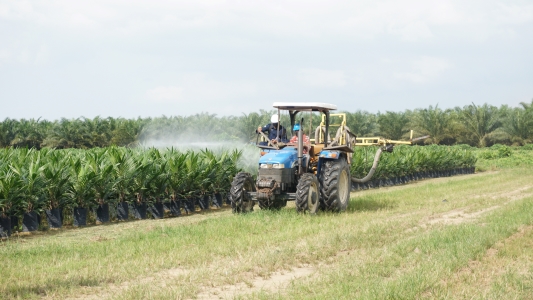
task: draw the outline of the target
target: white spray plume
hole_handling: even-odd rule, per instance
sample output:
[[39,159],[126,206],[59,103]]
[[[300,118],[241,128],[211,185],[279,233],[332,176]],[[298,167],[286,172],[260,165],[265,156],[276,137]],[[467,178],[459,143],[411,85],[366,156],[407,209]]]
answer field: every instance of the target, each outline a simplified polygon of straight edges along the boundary
[[243,152],[238,162],[238,167],[256,176],[258,171],[258,163],[260,156],[260,149],[253,143],[236,140],[230,140],[226,141],[222,140],[220,136],[201,135],[181,134],[162,134],[159,131],[158,138],[141,139],[139,144],[140,147],[147,148],[151,148],[151,147],[163,150],[169,148],[173,148],[180,151],[185,151],[189,150],[198,151],[207,149],[217,154],[228,150],[232,150],[236,149]]

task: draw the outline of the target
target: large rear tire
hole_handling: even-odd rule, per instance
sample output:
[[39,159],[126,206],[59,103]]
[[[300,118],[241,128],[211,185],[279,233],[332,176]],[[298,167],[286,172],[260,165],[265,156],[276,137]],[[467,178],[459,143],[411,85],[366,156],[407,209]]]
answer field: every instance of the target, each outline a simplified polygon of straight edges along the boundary
[[320,186],[319,182],[317,178],[314,174],[306,173],[301,176],[297,186],[296,199],[295,203],[297,211],[303,213],[316,214],[320,207]]
[[337,160],[328,160],[323,163],[319,180],[321,183],[321,193],[323,198],[325,209],[329,211],[339,212],[346,211],[348,204],[350,195],[351,183],[350,170],[349,166],[344,158],[340,158]]
[[251,174],[244,172],[239,172],[234,178],[231,186],[230,193],[231,204],[233,213],[247,213],[253,211],[254,202],[251,198],[246,192],[255,192],[255,185]]

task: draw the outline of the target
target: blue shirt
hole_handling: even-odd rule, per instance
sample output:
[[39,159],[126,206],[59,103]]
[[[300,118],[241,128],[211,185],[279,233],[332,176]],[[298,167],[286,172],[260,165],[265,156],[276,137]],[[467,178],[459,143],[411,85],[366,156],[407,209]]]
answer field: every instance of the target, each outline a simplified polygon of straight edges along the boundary
[[[279,134],[279,139],[278,136],[278,127],[277,125],[275,126],[270,123],[263,127],[262,127],[261,131],[264,132],[268,132],[268,138],[271,140],[275,140],[280,141],[285,143],[288,142],[288,141],[285,128],[283,126],[279,125],[279,129],[280,133]],[[256,131],[258,130],[255,131],[258,133],[260,133]]]

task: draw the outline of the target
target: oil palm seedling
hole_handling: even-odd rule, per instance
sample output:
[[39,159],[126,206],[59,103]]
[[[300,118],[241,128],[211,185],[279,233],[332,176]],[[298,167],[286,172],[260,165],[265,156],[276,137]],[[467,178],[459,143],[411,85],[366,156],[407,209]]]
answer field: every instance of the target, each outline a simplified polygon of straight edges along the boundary
[[131,185],[133,178],[132,173],[136,170],[131,156],[132,150],[123,148],[113,147],[109,147],[107,152],[107,156],[109,161],[112,166],[112,172],[110,177],[112,178],[112,188],[114,195],[118,198],[117,209],[120,213],[117,217],[122,220],[128,219],[128,203],[132,202]]
[[113,186],[114,182],[112,177],[113,171],[113,166],[108,159],[107,154],[107,149],[96,148],[86,152],[85,155],[85,163],[92,175],[93,180],[91,185],[95,204],[97,208],[96,213],[98,222],[109,222],[110,218],[109,213],[109,199],[113,192]]
[[12,171],[7,164],[0,165],[0,235],[1,238],[4,234],[5,231],[5,235],[10,235],[12,226],[13,227],[17,225],[11,223],[11,217],[16,213],[13,208],[19,200],[22,188],[21,181],[18,174]]
[[164,218],[164,202],[168,202],[167,187],[168,180],[167,163],[163,158],[159,150],[152,148],[142,154],[145,162],[149,165],[145,189],[145,196],[152,201],[151,211],[154,218]]
[[[21,149],[19,159],[9,167],[18,175],[20,179],[22,188],[20,189],[21,195],[19,205],[23,212],[23,231],[33,231],[37,230],[40,222],[40,218],[39,214],[43,208],[44,200],[44,196],[42,191],[43,183],[41,175],[42,171],[44,168],[41,161],[41,155],[40,151]],[[28,160],[27,164],[24,160]]]
[[166,169],[168,175],[167,188],[170,194],[170,198],[175,202],[181,204],[182,200],[184,200],[186,196],[183,192],[184,191],[185,177],[185,162],[187,158],[188,153],[181,153],[174,148],[170,148],[164,153],[164,157],[167,163]]
[[93,204],[94,191],[93,184],[95,180],[95,174],[85,162],[81,156],[73,155],[68,159],[70,175],[69,176],[69,181],[66,194],[69,198],[69,202],[74,208],[74,225],[83,226],[87,224],[87,215],[88,209],[92,208]]
[[40,150],[47,155],[45,155],[45,163],[41,173],[43,184],[44,196],[46,200],[46,207],[45,211],[50,228],[58,228],[62,226],[62,210],[66,205],[66,190],[69,179],[66,167],[67,167],[65,157],[68,153],[57,151],[46,151]]

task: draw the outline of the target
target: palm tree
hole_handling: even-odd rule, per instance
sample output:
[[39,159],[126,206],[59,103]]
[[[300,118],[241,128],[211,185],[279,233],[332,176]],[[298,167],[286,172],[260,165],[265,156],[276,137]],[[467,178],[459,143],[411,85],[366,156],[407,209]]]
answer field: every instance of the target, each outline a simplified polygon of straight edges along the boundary
[[473,103],[470,105],[466,106],[462,109],[456,109],[459,121],[463,124],[466,130],[477,138],[479,147],[484,147],[486,144],[486,139],[489,134],[501,126],[498,108],[484,103],[482,106],[477,106]]
[[50,122],[31,119],[29,120],[21,119],[17,124],[16,128],[14,132],[14,138],[12,139],[10,144],[14,147],[19,147],[34,148],[39,149],[42,142],[44,138],[46,130],[48,129]]
[[519,144],[527,143],[533,132],[533,123],[530,116],[528,116],[527,111],[521,108],[507,108],[502,112],[504,116],[502,124],[502,129],[510,139],[512,142],[521,143]]
[[12,145],[11,142],[15,138],[17,123],[18,125],[18,121],[11,119],[7,118],[2,122],[0,122],[0,147],[8,147]]
[[254,141],[257,135],[256,130],[258,126],[265,126],[262,124],[263,120],[262,116],[259,113],[253,112],[248,114],[243,113],[243,116],[240,117],[237,123],[237,127],[241,136],[247,141]]
[[378,130],[377,129],[377,121],[375,115],[365,111],[358,110],[354,113],[346,112],[346,124],[349,129],[358,136],[364,137],[365,136],[371,136],[376,134]]
[[123,146],[131,147],[139,144],[145,134],[143,129],[147,121],[139,118],[135,120],[130,120],[121,118],[116,121],[115,129],[111,133],[110,145]]
[[63,118],[59,122],[55,122],[51,128],[48,135],[42,142],[42,146],[46,147],[63,149],[81,147],[82,145],[82,138],[80,134],[80,122]]
[[445,111],[439,108],[438,104],[434,107],[430,105],[428,109],[421,109],[415,110],[411,117],[410,124],[414,129],[423,134],[430,135],[430,138],[425,141],[428,142],[438,144],[446,138],[451,136],[450,130],[453,125],[453,121],[450,110]]
[[410,131],[406,127],[409,121],[405,113],[399,112],[399,113],[387,111],[385,114],[378,113],[378,122],[380,130],[380,134],[386,138],[393,139],[397,140],[402,138],[404,134],[408,133]]

